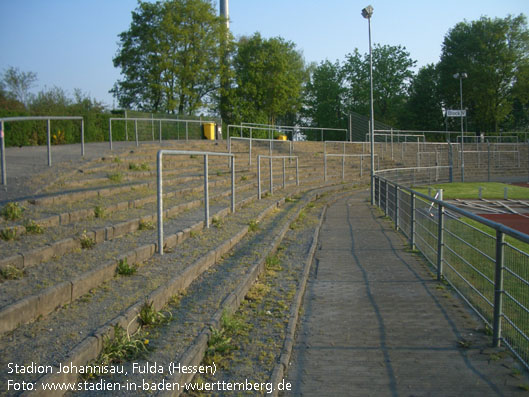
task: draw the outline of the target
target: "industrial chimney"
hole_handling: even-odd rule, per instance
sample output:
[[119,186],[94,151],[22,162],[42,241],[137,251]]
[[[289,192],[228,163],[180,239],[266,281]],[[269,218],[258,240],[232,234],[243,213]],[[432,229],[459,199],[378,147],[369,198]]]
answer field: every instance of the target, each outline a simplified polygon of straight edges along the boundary
[[229,28],[229,9],[228,0],[220,0],[220,16],[226,18],[226,23],[228,30]]

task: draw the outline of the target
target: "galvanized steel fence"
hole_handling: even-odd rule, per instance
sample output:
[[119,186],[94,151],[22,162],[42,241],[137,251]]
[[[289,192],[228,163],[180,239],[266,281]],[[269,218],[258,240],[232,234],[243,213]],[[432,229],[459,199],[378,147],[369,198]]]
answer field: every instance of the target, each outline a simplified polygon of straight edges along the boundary
[[498,223],[491,221],[442,201],[442,192],[438,192],[437,198],[428,196],[377,174],[374,179],[375,195],[375,203],[395,222],[395,227],[407,237],[411,247],[420,251],[435,270],[439,280],[444,279],[453,287],[481,318],[492,331],[493,346],[498,346],[503,342],[529,369],[529,236]]

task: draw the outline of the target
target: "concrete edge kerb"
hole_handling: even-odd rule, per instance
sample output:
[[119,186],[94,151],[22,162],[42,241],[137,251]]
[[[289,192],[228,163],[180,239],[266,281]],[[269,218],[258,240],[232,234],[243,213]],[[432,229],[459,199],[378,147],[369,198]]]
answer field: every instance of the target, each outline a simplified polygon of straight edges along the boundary
[[[312,242],[311,247],[305,261],[301,280],[297,290],[291,307],[287,329],[281,353],[278,361],[274,367],[270,380],[271,385],[278,385],[284,377],[286,371],[288,367],[295,340],[295,335],[299,318],[299,314],[303,300],[312,264],[318,243],[320,231],[328,208],[331,204],[350,193],[350,192],[334,199],[329,203],[326,204],[321,213],[318,225],[315,229]],[[274,388],[270,396],[277,397],[279,391]]]
[[[211,334],[211,328],[219,328],[221,321],[222,315],[225,311],[231,313],[235,312],[253,284],[258,277],[264,270],[267,256],[263,256],[259,261],[253,264],[235,290],[226,296],[223,300],[220,306],[210,320],[191,344],[178,359],[177,361],[183,365],[198,365],[202,360],[207,349],[207,345]],[[291,224],[308,203],[314,200],[318,197],[318,193],[314,193],[307,199],[305,204],[300,206],[283,227],[272,243],[267,251],[268,255],[276,251],[288,230]],[[170,383],[182,383],[192,381],[194,374],[177,373],[172,376],[166,377]],[[165,397],[174,396],[180,396],[181,390],[173,390],[159,393],[156,395]],[[281,201],[284,203],[284,197]],[[279,200],[277,204],[279,207]]]

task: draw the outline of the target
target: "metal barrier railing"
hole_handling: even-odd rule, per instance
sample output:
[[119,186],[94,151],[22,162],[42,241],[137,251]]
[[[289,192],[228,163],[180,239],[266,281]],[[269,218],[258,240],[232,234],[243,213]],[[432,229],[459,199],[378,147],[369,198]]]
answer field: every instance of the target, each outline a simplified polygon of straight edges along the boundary
[[[150,122],[152,125],[152,141],[155,141],[154,128],[154,122],[158,122],[159,126],[158,139],[161,144],[162,140],[162,122],[173,123],[185,123],[185,127],[186,141],[188,140],[189,131],[188,130],[188,123],[197,123],[201,124],[210,123],[214,123],[214,120],[194,120],[172,119],[150,118],[109,118],[109,138],[110,150],[114,149],[113,148],[112,125],[112,121],[123,121],[126,123],[129,121],[134,121],[134,126],[136,146],[139,146],[138,127],[138,122]],[[128,134],[127,139],[128,141]]]
[[289,144],[289,156],[292,156],[293,150],[293,141],[288,141],[269,139],[238,137],[228,137],[228,153],[232,153],[232,146],[231,144],[232,140],[236,140],[245,141],[249,142],[249,165],[252,166],[252,146],[253,148],[252,141],[265,142],[269,142],[269,156],[272,156],[274,144],[278,143],[281,144]]
[[[364,176],[363,175],[363,158],[372,156],[369,154],[346,154],[346,145],[358,145],[354,142],[338,141],[324,141],[324,177],[324,181],[327,181],[327,157],[335,157],[342,158],[342,180],[346,179],[345,178],[345,158],[348,157],[356,158],[360,158],[360,177]],[[343,153],[327,153],[327,144],[336,145],[341,145],[342,147]],[[377,153],[373,155],[377,158],[377,169],[380,168],[380,159]]]
[[7,185],[6,157],[5,153],[4,130],[4,126],[5,122],[22,121],[47,120],[47,150],[48,166],[51,166],[52,161],[51,156],[51,120],[81,120],[81,156],[85,156],[84,135],[84,118],[81,116],[29,116],[27,117],[9,117],[0,119],[0,141],[1,163],[2,185]]
[[260,200],[262,195],[261,186],[261,158],[269,158],[269,166],[270,194],[273,194],[273,159],[283,159],[283,188],[287,187],[286,186],[286,159],[296,159],[296,185],[299,186],[299,167],[298,156],[274,156],[258,155],[257,179],[258,195],[258,199]]
[[231,212],[235,213],[235,159],[234,154],[213,152],[195,151],[169,150],[159,150],[157,154],[157,206],[158,228],[158,252],[163,256],[163,181],[162,177],[163,165],[163,155],[200,155],[204,156],[204,193],[205,215],[205,225],[208,229],[210,225],[209,214],[209,198],[208,175],[208,156],[219,156],[230,157],[231,177]]
[[442,200],[442,192],[436,199],[378,175],[375,175],[375,202],[394,222],[396,228],[404,233],[413,249],[417,248],[434,268],[439,280],[445,279],[479,316],[492,331],[493,346],[499,346],[502,341],[529,369],[529,235],[484,218],[450,204]]

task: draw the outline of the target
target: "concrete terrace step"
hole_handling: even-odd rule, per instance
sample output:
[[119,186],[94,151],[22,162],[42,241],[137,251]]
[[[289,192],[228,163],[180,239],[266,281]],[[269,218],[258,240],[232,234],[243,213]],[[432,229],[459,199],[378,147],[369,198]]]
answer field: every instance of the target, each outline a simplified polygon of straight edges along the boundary
[[[96,346],[100,346],[102,335],[112,331],[110,323],[120,322],[124,327],[131,327],[131,322],[136,316],[138,308],[146,299],[154,301],[158,309],[173,295],[186,286],[180,281],[171,279],[175,287],[162,286],[158,280],[170,277],[173,272],[162,271],[164,267],[179,267],[192,279],[220,258],[249,228],[244,225],[251,219],[258,219],[276,206],[274,197],[240,211],[237,217],[230,217],[222,227],[222,231],[210,229],[185,241],[181,249],[140,267],[136,275],[129,277],[119,277],[110,281],[113,286],[103,286],[75,304],[63,309],[38,322],[21,327],[6,336],[0,345],[4,348],[1,355],[2,359],[13,361],[16,353],[17,361],[36,360],[40,362],[50,362],[56,365],[64,360],[68,361],[79,360],[77,353],[92,355]],[[268,238],[277,227],[276,218],[285,212],[272,212],[269,225],[265,231],[266,220],[262,222],[263,234],[255,242],[257,251],[251,250],[252,255],[259,251],[260,242]],[[16,345],[15,340],[21,342],[29,355],[27,359],[21,360],[24,354]],[[130,302],[125,312],[115,305],[124,299]],[[89,326],[91,330],[86,330],[86,311],[96,310],[96,314],[91,312]],[[86,301],[98,302],[95,309],[89,309]],[[80,324],[75,332],[69,327],[75,322]],[[74,357],[68,353],[73,347],[77,352]],[[104,313],[98,310],[101,305],[107,308]],[[95,320],[101,317],[103,322],[98,326]],[[58,318],[62,319],[63,326],[57,326]],[[285,209],[293,207],[293,203],[286,203]],[[82,341],[87,334],[95,336]],[[61,347],[50,341],[61,341]],[[49,341],[43,343],[40,335]],[[126,294],[118,288],[126,288]],[[70,312],[72,317],[65,312],[71,310],[76,313]],[[200,256],[199,252],[204,252],[206,256]],[[226,233],[232,237],[225,239]],[[269,209],[263,212],[263,206]],[[141,289],[137,283],[143,284]]]

